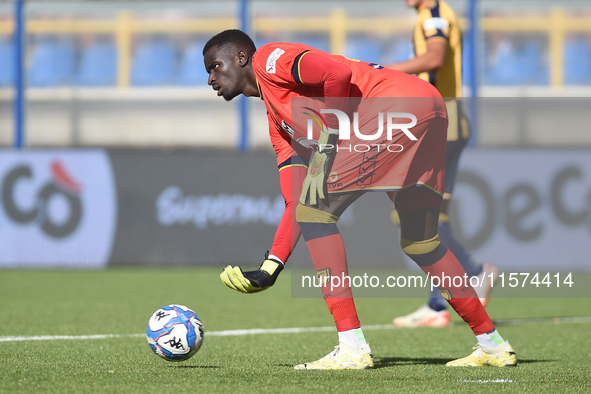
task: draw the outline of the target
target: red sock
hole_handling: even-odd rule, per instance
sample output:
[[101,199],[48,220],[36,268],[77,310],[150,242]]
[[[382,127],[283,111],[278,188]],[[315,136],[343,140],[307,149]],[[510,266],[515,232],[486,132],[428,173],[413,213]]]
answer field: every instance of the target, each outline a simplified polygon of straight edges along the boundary
[[321,237],[308,240],[306,243],[311,255],[316,271],[322,276],[337,277],[339,281],[329,279],[322,288],[322,292],[328,307],[334,319],[338,332],[359,328],[360,324],[353,299],[349,280],[341,280],[348,277],[348,269],[344,245],[340,233]]
[[[464,280],[465,271],[457,259],[449,249],[444,256],[434,264],[427,266],[422,266],[423,271],[433,277],[439,278],[441,282],[440,289],[449,291],[452,298],[449,303],[465,322],[469,324],[475,335],[483,334],[494,329],[494,326],[473,288],[469,285],[469,280]],[[461,277],[463,280],[459,286],[454,286],[454,282],[445,278]],[[458,284],[459,280],[455,282]]]
[[338,332],[341,332],[350,330],[360,328],[360,322],[356,310],[353,298],[326,298],[325,300],[330,311],[333,316]]

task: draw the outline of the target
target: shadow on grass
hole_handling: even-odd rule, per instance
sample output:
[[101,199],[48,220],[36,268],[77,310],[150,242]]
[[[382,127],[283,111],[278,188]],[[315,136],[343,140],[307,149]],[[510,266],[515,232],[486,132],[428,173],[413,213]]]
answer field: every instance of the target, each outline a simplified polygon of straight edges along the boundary
[[536,363],[555,362],[558,360],[544,360],[526,359],[518,359],[518,365],[521,364]]
[[[375,369],[384,368],[395,366],[404,365],[444,365],[453,359],[447,358],[415,358],[393,357],[383,357],[375,359]],[[556,360],[546,360],[524,359],[518,359],[518,365],[521,364],[537,363],[552,362]]]
[[374,360],[376,370],[377,368],[383,368],[400,365],[430,365],[445,364],[451,360],[447,358],[416,358],[394,357],[379,357]]

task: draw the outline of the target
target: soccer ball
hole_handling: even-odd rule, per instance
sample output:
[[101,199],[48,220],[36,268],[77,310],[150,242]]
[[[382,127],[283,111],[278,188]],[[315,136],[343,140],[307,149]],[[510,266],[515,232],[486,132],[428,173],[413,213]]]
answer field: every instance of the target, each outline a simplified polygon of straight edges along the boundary
[[154,353],[168,361],[183,361],[189,359],[198,351],[202,344],[204,336],[203,324],[196,313],[185,306],[179,305],[168,305],[159,309],[153,314],[149,320],[147,328],[147,339],[150,346]]

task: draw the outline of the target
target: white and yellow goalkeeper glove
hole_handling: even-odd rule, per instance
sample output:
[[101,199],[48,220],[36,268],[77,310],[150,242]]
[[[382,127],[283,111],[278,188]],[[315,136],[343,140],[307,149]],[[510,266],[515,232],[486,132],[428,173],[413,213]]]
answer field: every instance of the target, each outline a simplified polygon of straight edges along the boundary
[[237,266],[227,266],[220,275],[222,282],[230,288],[243,293],[255,293],[265,290],[274,284],[279,274],[284,268],[284,264],[280,261],[275,259],[269,258],[267,253],[263,262],[260,266],[258,270],[243,272],[241,268]]
[[332,167],[336,153],[336,146],[338,139],[338,133],[332,133],[324,129],[322,129],[317,145],[311,156],[308,168],[308,172],[303,182],[303,186],[299,201],[304,205],[309,193],[309,200],[311,205],[317,205],[317,197],[321,200],[328,206],[328,194],[326,181]]

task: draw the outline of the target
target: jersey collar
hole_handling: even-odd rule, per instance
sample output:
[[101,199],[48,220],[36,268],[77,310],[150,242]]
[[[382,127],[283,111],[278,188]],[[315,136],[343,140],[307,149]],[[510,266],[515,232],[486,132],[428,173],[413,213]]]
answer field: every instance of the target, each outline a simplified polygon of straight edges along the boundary
[[426,8],[436,2],[438,0],[433,0],[429,1],[420,6],[417,10],[417,12],[421,11],[422,9]]
[[261,100],[265,100],[263,98],[263,94],[259,83],[257,78],[255,76],[255,82],[256,80],[257,87],[260,97]]

